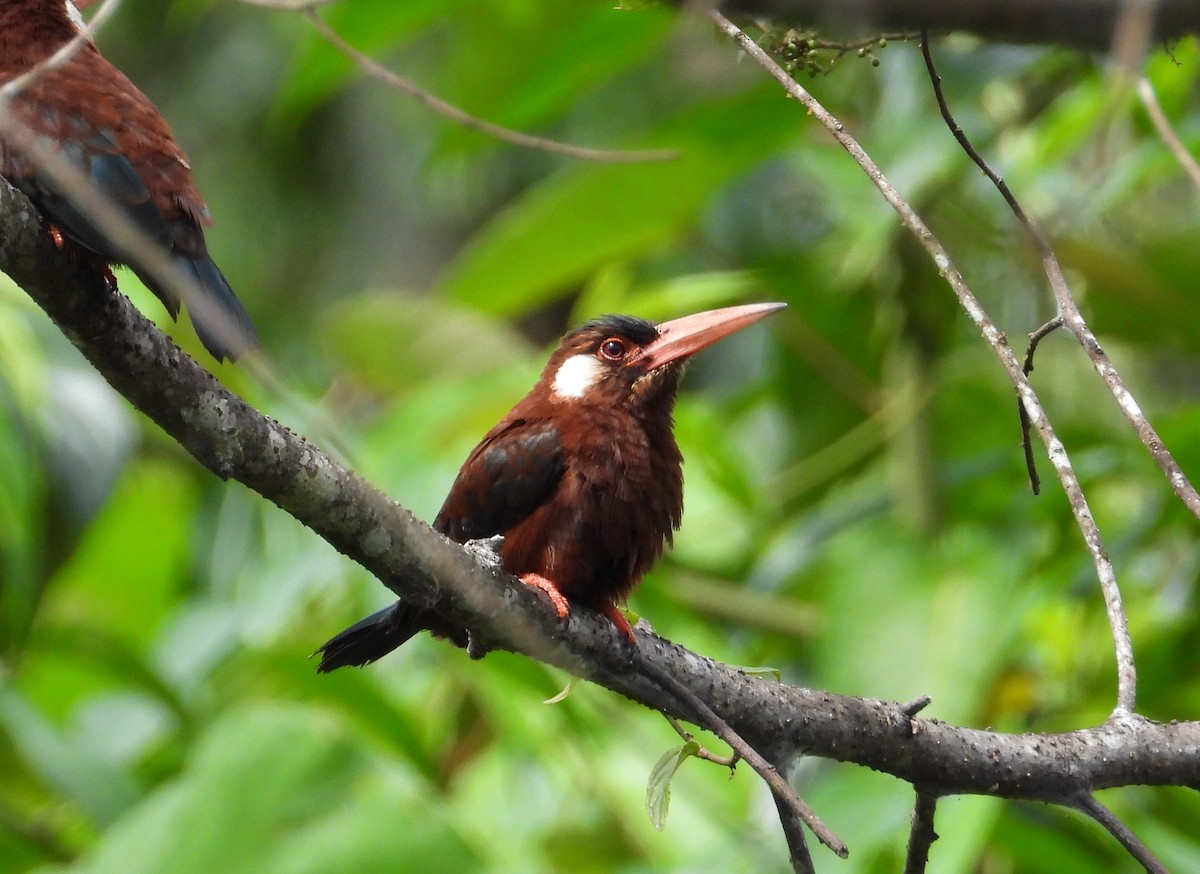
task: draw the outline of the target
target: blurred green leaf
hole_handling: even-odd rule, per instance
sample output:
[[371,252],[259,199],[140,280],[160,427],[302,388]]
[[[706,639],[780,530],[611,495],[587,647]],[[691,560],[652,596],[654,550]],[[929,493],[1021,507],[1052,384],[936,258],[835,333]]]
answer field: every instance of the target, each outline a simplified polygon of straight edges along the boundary
[[749,162],[765,157],[795,131],[795,123],[777,123],[766,136],[745,137],[745,130],[768,117],[778,122],[776,93],[760,88],[679,113],[658,127],[646,145],[680,149],[680,157],[675,161],[638,164],[573,166],[548,179],[497,216],[472,241],[442,278],[440,292],[489,313],[509,314],[553,300],[598,267],[641,250],[663,245],[677,235],[721,186],[743,171]]
[[529,345],[500,321],[481,317],[475,309],[452,305],[435,298],[383,291],[361,294],[340,304],[329,313],[327,331],[323,336],[332,358],[363,385],[377,391],[398,392],[451,373],[457,378],[484,374],[528,357]]
[[70,742],[14,689],[0,687],[0,726],[8,738],[19,750],[26,765],[73,804],[77,804],[98,826],[109,825],[134,804],[140,794],[136,782],[119,768],[100,761],[95,755],[96,751]]
[[671,795],[670,784],[678,769],[686,759],[697,755],[700,746],[694,741],[689,741],[665,752],[654,765],[651,771],[646,790],[646,809],[652,823],[657,830],[662,831],[665,826]]
[[[198,745],[184,771],[116,825],[83,861],[62,870],[135,874],[153,872],[318,872],[334,870],[384,870],[405,862],[433,871],[475,870],[471,851],[421,799],[421,792],[386,770],[373,772],[371,758],[347,737],[343,728],[314,710],[293,706],[266,706],[233,711],[216,721]],[[393,810],[394,815],[374,816],[378,810]]]

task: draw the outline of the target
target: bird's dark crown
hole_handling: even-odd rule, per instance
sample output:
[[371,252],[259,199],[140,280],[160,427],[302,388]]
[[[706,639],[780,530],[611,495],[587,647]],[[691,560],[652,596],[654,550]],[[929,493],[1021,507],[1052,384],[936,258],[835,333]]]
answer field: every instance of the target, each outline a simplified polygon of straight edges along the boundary
[[652,322],[638,317],[618,314],[609,314],[594,319],[583,324],[568,334],[567,339],[571,338],[620,336],[628,339],[640,346],[644,346],[658,337],[658,330]]

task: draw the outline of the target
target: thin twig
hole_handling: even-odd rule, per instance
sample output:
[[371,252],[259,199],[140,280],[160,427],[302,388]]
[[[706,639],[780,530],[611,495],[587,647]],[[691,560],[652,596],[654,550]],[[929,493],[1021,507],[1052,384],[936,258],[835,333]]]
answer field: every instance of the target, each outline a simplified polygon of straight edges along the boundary
[[[730,769],[732,778],[736,765],[740,758],[736,751],[727,756],[720,756],[697,743],[696,757]],[[695,742],[695,736],[685,728],[680,720],[668,714],[663,714],[667,721],[685,743]]]
[[922,874],[927,868],[930,848],[939,837],[934,828],[934,819],[938,797],[934,794],[917,789],[915,802],[911,820],[910,838],[907,847],[904,874]]
[[901,31],[876,34],[847,42],[835,40],[826,40],[816,37],[805,40],[813,48],[836,51],[840,57],[857,50],[875,46],[881,41],[892,42],[913,41],[919,38],[919,32],[911,31]]
[[[1030,434],[1030,422],[1024,406],[1018,401],[1018,412],[1021,431],[1021,444],[1033,494],[1037,496],[1040,492],[1040,478],[1037,472]],[[1057,316],[1028,335],[1028,344],[1022,370],[1027,377],[1034,371],[1034,359],[1036,351],[1042,339],[1063,325],[1061,316]]]
[[[763,778],[777,799],[777,804],[784,804],[800,818],[820,841],[842,859],[848,856],[848,848],[819,818],[815,813],[799,796],[778,770],[751,746],[701,699],[677,679],[648,658],[638,650],[635,655],[635,664],[640,672],[696,713],[701,724],[724,741]],[[785,837],[788,825],[784,821]]]
[[789,860],[794,874],[815,874],[816,869],[809,850],[802,823],[796,813],[778,794],[772,793],[774,801],[789,851]]
[[1176,495],[1195,516],[1200,520],[1200,495],[1183,472],[1125,385],[1123,380],[1082,316],[1070,290],[1060,265],[1045,235],[1038,224],[1025,213],[1002,178],[993,170],[971,145],[951,116],[940,87],[940,79],[933,66],[927,38],[922,39],[922,50],[942,115],[963,149],[993,182],[1018,220],[1033,240],[1055,298],[1059,314],[1064,324],[1083,348],[1115,400],[1120,410],[1169,482]]
[[1111,597],[1117,591],[1111,565],[1065,448],[1057,436],[1004,334],[996,327],[966,283],[940,242],[841,123],[748,36],[716,10],[707,10],[708,17],[748,55],[758,63],[830,133],[864,171],[932,259],[958,299],[959,303],[997,356],[1013,384],[1033,426],[1042,440],[1071,506],[1101,579],[1114,632],[1118,671],[1117,709],[1132,712],[1136,693],[1136,675],[1132,651],[1117,594],[1115,606]]
[[[1153,432],[1089,329],[1076,306],[1056,258],[1039,226],[1028,217],[1006,184],[974,148],[953,117],[946,102],[932,57],[927,33],[922,35],[921,49],[940,112],[948,127],[965,152],[992,181],[1038,248],[1044,268],[1059,307],[1060,318],[1082,345],[1110,388],[1120,386],[1118,402],[1139,433],[1144,429]],[[1097,524],[1091,513],[1081,487],[1062,445],[1055,439],[1047,448],[1092,558],[1104,597],[1116,655],[1118,683],[1116,711],[1133,712],[1136,700],[1136,673],[1131,640],[1114,569],[1109,559]],[[1045,420],[1042,412],[1031,407],[1029,394],[1020,391],[1019,398],[1027,418],[1022,419],[1023,428]],[[1154,433],[1154,448],[1162,453],[1182,479],[1183,475]],[[1200,495],[1183,479],[1191,496],[1196,498],[1196,510],[1200,512]],[[1028,387],[1027,373],[1022,367],[1020,380]],[[1190,501],[1177,487],[1176,491],[1185,502]]]
[[1179,138],[1162,108],[1152,84],[1146,77],[1140,77],[1136,87],[1136,92],[1141,103],[1160,138],[1194,184],[1200,189],[1200,164]]
[[1094,820],[1106,829],[1139,864],[1150,874],[1168,874],[1168,870],[1127,826],[1108,809],[1090,794],[1083,794],[1071,800],[1068,804]]
[[299,11],[329,44],[357,65],[366,73],[389,87],[414,99],[431,110],[462,126],[515,145],[584,160],[615,163],[650,162],[672,160],[679,156],[678,150],[610,150],[581,147],[523,133],[492,123],[469,114],[388,69],[353,47],[319,17],[312,8],[304,8]]
[[925,709],[933,700],[930,695],[924,694],[906,703],[900,705],[900,712],[911,720],[921,711]]

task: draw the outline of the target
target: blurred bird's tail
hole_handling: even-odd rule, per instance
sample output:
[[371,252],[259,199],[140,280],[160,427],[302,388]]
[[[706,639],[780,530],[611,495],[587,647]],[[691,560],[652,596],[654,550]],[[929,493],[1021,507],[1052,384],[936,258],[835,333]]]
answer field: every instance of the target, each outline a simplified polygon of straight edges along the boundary
[[188,302],[188,306],[197,335],[206,349],[219,361],[229,358],[233,360],[260,345],[255,331],[245,310],[216,264],[206,256],[191,258],[181,253],[175,253],[177,264],[189,278],[193,279],[203,293],[202,299]]
[[347,666],[363,666],[381,658],[402,645],[418,632],[436,623],[439,617],[398,601],[391,605],[363,619],[336,635],[317,650],[322,656],[316,671],[323,673]]

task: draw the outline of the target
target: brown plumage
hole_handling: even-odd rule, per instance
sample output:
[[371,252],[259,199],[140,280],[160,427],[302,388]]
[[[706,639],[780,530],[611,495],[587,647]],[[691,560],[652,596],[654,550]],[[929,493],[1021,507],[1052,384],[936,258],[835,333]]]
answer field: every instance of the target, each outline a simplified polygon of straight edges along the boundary
[[[38,147],[48,147],[75,166],[142,233],[150,246],[159,248],[204,297],[188,302],[201,341],[218,360],[237,355],[258,345],[248,317],[221,272],[208,256],[203,227],[212,223],[185,156],[167,124],[147,97],[122,73],[103,58],[93,44],[85,40],[63,65],[43,72],[14,94],[7,108],[9,119],[0,132],[0,173],[29,197],[53,226],[73,241],[113,264],[128,264],[176,317],[181,303],[178,293],[151,271],[138,247],[117,245],[108,232],[78,209],[64,184],[47,171],[28,147],[31,132]],[[80,19],[68,0],[0,0],[0,83],[6,83],[36,67],[79,33]]]
[[[781,308],[782,304],[761,304],[706,312],[658,325],[628,316],[605,316],[567,334],[549,360],[536,386],[487,434],[466,460],[432,526],[458,542],[504,535],[500,553],[504,570],[549,593],[561,617],[572,603],[602,612],[632,641],[633,632],[617,608],[671,542],[683,512],[682,456],[673,435],[672,411],[684,363],[691,354]],[[424,628],[464,646],[467,634],[436,615],[397,602],[334,637],[321,648],[320,672],[375,661]]]

